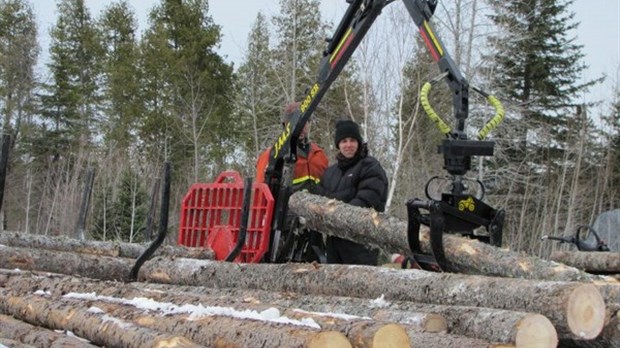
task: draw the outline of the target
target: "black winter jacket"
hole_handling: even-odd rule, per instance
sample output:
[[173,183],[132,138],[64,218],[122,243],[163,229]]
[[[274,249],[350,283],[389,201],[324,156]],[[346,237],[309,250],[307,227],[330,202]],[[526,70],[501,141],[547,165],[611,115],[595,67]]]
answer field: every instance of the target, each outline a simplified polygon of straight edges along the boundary
[[318,189],[318,194],[331,198],[356,206],[368,208],[373,208],[380,212],[384,212],[387,199],[388,180],[385,172],[378,160],[371,156],[363,155],[345,167],[341,164],[336,163],[327,168],[322,177]]

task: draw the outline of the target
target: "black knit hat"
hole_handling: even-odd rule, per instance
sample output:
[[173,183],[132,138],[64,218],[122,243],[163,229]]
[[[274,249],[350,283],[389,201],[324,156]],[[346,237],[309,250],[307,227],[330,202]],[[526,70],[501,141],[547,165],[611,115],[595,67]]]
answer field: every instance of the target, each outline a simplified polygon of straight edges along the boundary
[[339,145],[339,142],[346,137],[350,137],[356,139],[360,145],[363,143],[358,124],[353,121],[349,120],[340,120],[336,123],[335,140],[335,144],[338,149]]

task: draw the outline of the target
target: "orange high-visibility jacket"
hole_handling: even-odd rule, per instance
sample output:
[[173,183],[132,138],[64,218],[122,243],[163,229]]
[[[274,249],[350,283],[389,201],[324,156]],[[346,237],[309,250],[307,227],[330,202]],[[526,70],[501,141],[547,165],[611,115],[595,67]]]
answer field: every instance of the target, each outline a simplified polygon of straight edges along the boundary
[[[294,185],[306,183],[308,181],[318,184],[323,173],[328,166],[328,159],[324,152],[320,147],[313,143],[310,143],[310,145],[307,158],[301,151],[298,151],[298,156],[294,171],[293,182]],[[265,172],[269,163],[269,158],[271,151],[271,146],[261,153],[257,161],[256,182],[265,182]]]

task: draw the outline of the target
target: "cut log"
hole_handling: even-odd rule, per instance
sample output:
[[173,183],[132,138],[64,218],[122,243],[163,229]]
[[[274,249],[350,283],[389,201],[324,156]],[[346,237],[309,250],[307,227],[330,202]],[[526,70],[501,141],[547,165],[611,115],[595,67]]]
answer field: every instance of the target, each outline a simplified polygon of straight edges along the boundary
[[7,339],[3,338],[0,337],[0,348],[8,347],[13,348],[38,348],[38,347],[22,343],[11,339]]
[[609,274],[620,273],[620,253],[616,252],[593,252],[571,251],[553,251],[550,257],[551,260],[565,264],[585,271],[590,273],[603,274]]
[[[98,297],[91,294],[74,294],[66,294],[62,299],[63,307],[72,308],[90,307],[92,312],[100,312],[105,316],[109,316],[135,327],[147,328],[153,332],[165,333],[206,346],[247,347],[351,347],[350,343],[343,334],[332,331],[319,331],[314,322],[296,322],[279,317],[275,317],[273,313],[252,313],[235,311],[231,308],[215,308],[189,305],[177,306],[137,298],[132,300],[112,297]],[[59,300],[45,302],[59,303]],[[159,310],[152,311],[156,306]],[[33,298],[31,295],[23,298]]]
[[[105,256],[132,258],[136,259],[148,248],[148,244],[116,242],[92,241],[93,240],[82,241],[64,236],[51,237],[47,236],[18,232],[2,232],[0,235],[0,244],[17,247],[26,248],[32,248],[61,251],[76,252]],[[214,254],[212,250],[204,248],[191,248],[180,246],[162,245],[156,250],[155,255],[203,259],[214,259]]]
[[128,280],[130,272],[136,260],[125,258],[119,258],[78,253],[57,251],[41,249],[29,249],[0,245],[0,268],[43,271],[48,272],[77,275],[105,280]]
[[8,296],[5,290],[0,289],[0,312],[5,313],[32,324],[53,329],[69,330],[84,338],[98,345],[133,348],[148,347],[200,347],[200,346],[183,337],[166,335],[155,331],[134,325],[91,309],[87,309],[83,306],[69,306],[61,302],[47,300],[38,295],[14,296]]
[[[246,308],[261,311],[271,307],[278,307],[285,316],[301,320],[305,316],[314,314],[307,311],[319,312],[328,317],[366,317],[383,321],[399,321],[407,331],[415,346],[426,345],[437,340],[437,335],[419,335],[420,331],[429,332],[445,331],[446,320],[442,316],[426,313],[420,313],[420,309],[440,309],[452,316],[453,334],[474,337],[487,341],[514,344],[516,336],[528,338],[516,347],[528,347],[527,342],[532,343],[535,338],[538,347],[555,347],[557,343],[556,333],[547,318],[540,328],[551,327],[550,332],[552,343],[546,345],[542,344],[544,340],[533,333],[542,331],[524,323],[531,322],[528,317],[537,315],[531,314],[481,308],[429,305],[404,302],[392,303],[382,300],[370,300],[354,298],[300,295],[296,293],[276,293],[267,291],[240,289],[213,289],[202,287],[172,286],[161,284],[138,283],[124,284],[116,282],[106,282],[88,281],[83,278],[51,276],[39,276],[24,272],[14,272],[6,283],[7,288],[14,292],[25,293],[41,290],[56,296],[72,292],[94,292],[104,296],[111,296],[128,298],[139,297],[147,297],[153,300],[181,305],[187,303],[227,307],[242,305]],[[454,346],[448,342],[455,337],[451,335],[442,335],[440,340],[448,346]],[[473,340],[468,346],[482,345]],[[510,320],[514,320],[512,326],[506,323]],[[322,321],[322,327],[330,319]],[[459,312],[465,314],[461,316],[454,314]],[[463,339],[457,338],[462,343]]]
[[[48,329],[37,327],[9,316],[0,314],[0,343],[2,343],[2,339],[10,339],[23,345],[42,348],[79,348],[98,347],[91,344],[86,340],[69,336],[65,333],[59,333]],[[5,345],[12,347],[15,345],[9,345],[7,341]]]
[[[579,339],[592,339],[600,333],[604,325],[605,305],[599,292],[594,285],[469,276],[454,274],[441,274],[418,271],[358,266],[328,265],[319,266],[305,265],[236,264],[203,260],[158,258],[145,263],[139,277],[148,281],[186,285],[204,285],[212,287],[245,287],[267,290],[305,292],[319,294],[375,298],[385,293],[388,299],[443,304],[486,307],[538,313],[542,314],[551,320],[561,337],[573,334]],[[97,257],[93,260],[82,254],[55,252],[53,256],[47,251],[33,249],[26,251],[15,248],[0,247],[0,267],[31,269],[66,273],[104,279],[122,279],[132,264],[118,259]],[[572,301],[581,302],[579,306],[572,305]],[[574,291],[579,295],[570,297]],[[586,288],[578,291],[577,286]],[[113,272],[114,265],[119,271]]]
[[451,305],[477,306],[540,313],[550,319],[560,335],[574,335],[579,339],[591,339],[597,336],[603,328],[605,316],[605,302],[595,285],[570,282],[557,282],[471,276],[445,273],[441,274],[414,270],[398,270],[365,266],[280,264],[276,265],[254,264],[238,264],[201,260],[176,259],[172,260],[159,257],[146,263],[141,270],[139,279],[161,283],[232,288],[238,287],[277,291],[293,291],[301,293],[376,298],[384,294],[387,299]]
[[[326,330],[336,329],[340,332],[344,332],[355,347],[407,347],[411,345],[415,347],[484,347],[496,347],[488,342],[483,340],[444,334],[416,333],[409,338],[401,325],[393,324],[384,324],[366,320],[354,320],[346,322],[333,318],[327,321],[322,314],[311,318],[318,318]],[[218,317],[206,316],[194,313],[188,316],[179,314],[172,316],[168,315],[164,317],[154,316],[151,312],[147,314],[141,311],[135,311],[123,306],[115,304],[96,304],[110,314],[156,329],[165,330],[170,327],[174,327],[175,333],[184,335],[206,345],[212,345],[213,338],[209,338],[211,326],[217,327],[216,333],[218,340],[222,339],[223,331],[237,327],[236,321],[226,317]],[[257,345],[257,339],[261,346],[298,346],[282,336],[277,327],[261,328],[255,321],[243,323],[240,330],[246,330],[252,333],[249,339],[241,346],[252,346]],[[162,308],[166,308],[167,304],[158,302],[153,305]],[[264,339],[255,332],[263,332],[270,337]],[[190,305],[182,305],[183,310],[192,310]],[[242,332],[237,332],[234,337],[244,336]],[[219,310],[206,307],[206,312]],[[289,329],[285,331],[289,334],[298,330]],[[201,334],[201,338],[190,336],[196,333]],[[305,317],[303,321],[308,322],[309,318]],[[233,339],[226,336],[225,340]],[[176,310],[167,309],[176,312]]]
[[[390,253],[410,254],[407,235],[407,222],[373,210],[356,207],[334,200],[304,192],[298,192],[291,196],[289,203],[289,211],[305,218],[307,227],[329,235],[337,236],[364,244],[376,246]],[[535,257],[522,255],[473,240],[445,233],[443,240],[446,257],[455,271],[459,273],[545,280],[572,281],[594,280],[599,278],[574,268],[562,265]],[[421,230],[421,246],[424,252],[430,253],[430,246],[428,242],[428,229],[424,227]]]

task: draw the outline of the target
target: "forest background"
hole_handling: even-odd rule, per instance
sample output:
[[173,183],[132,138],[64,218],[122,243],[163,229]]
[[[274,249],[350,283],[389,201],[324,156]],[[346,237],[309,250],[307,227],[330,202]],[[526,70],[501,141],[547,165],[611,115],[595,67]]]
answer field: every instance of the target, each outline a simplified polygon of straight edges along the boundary
[[[128,1],[113,1],[94,17],[83,0],[57,0],[57,17],[49,32],[49,47],[41,47],[33,4],[26,0],[0,0],[0,100],[3,134],[11,134],[10,161],[2,214],[2,228],[51,235],[75,235],[84,183],[90,171],[96,173],[85,232],[92,239],[142,241],[152,191],[160,177],[164,161],[172,162],[173,173],[169,233],[174,241],[181,200],[192,182],[211,182],[222,170],[233,169],[252,177],[257,153],[274,142],[280,131],[279,118],[285,103],[302,98],[315,78],[325,45],[336,24],[323,20],[318,0],[279,0],[277,13],[257,13],[238,67],[217,52],[226,23],[214,23],[207,0],[159,0],[149,12],[146,28],[139,32],[137,16]],[[505,122],[489,137],[496,142],[495,157],[477,159],[469,175],[486,183],[488,203],[507,210],[504,246],[545,257],[556,244],[539,242],[542,234],[570,235],[579,224],[591,224],[599,213],[620,207],[620,89],[617,81],[606,82],[613,90],[601,100],[583,97],[605,81],[604,76],[584,80],[584,48],[574,40],[579,28],[568,0],[459,0],[440,2],[432,23],[469,82],[498,96],[507,110]],[[442,136],[419,108],[418,97],[421,85],[439,74],[401,2],[388,5],[312,117],[312,139],[334,157],[333,129],[336,119],[349,118],[361,123],[372,154],[382,162],[390,179],[388,213],[405,219],[405,200],[424,196],[424,184],[433,175],[444,175],[442,158],[435,151]],[[472,97],[468,122],[471,137],[493,113],[483,99]],[[436,86],[430,98],[445,120],[452,121],[451,99],[445,86]],[[47,56],[45,71],[36,68],[42,54]]]

